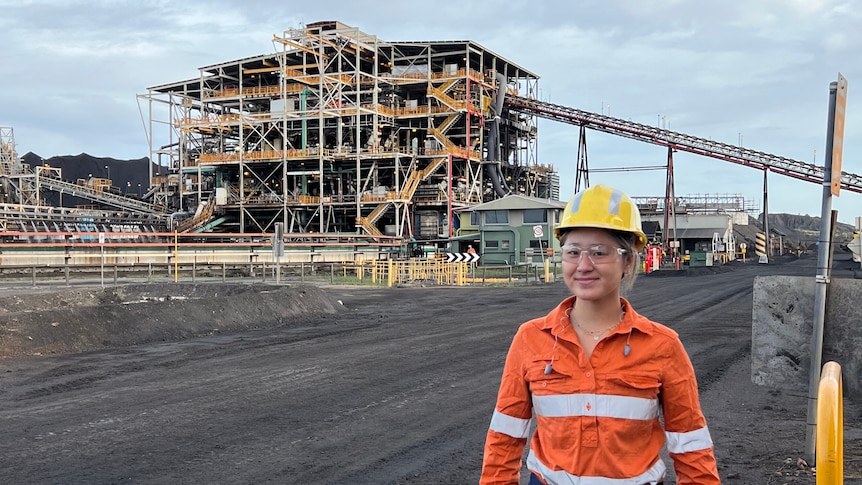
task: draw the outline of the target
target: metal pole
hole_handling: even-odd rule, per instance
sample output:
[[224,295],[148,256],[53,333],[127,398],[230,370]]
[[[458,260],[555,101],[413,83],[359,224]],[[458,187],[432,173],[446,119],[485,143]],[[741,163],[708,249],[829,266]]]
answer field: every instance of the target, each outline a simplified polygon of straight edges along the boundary
[[178,233],[175,229],[174,237],[175,235],[174,242],[174,282],[177,283],[179,278],[178,257]]
[[768,193],[767,178],[768,170],[764,168],[763,191],[763,225],[766,242],[765,253],[769,259],[773,256],[768,217]]
[[829,280],[829,241],[832,197],[831,182],[833,143],[833,137],[835,125],[835,109],[836,95],[838,82],[831,82],[829,88],[829,99],[826,152],[825,156],[820,235],[818,242],[818,256],[815,292],[814,311],[814,317],[810,350],[811,357],[809,376],[805,453],[805,459],[810,463],[815,463],[816,443],[817,405],[818,392],[821,369],[823,334],[827,291]]

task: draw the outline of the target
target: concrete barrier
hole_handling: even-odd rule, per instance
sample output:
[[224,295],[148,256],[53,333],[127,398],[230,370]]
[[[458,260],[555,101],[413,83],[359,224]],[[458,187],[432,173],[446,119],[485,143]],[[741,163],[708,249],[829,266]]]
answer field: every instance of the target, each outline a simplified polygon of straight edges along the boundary
[[[808,386],[811,338],[814,315],[815,277],[769,276],[755,278],[753,288],[751,378],[755,384],[776,387],[787,387],[805,392]],[[828,288],[826,308],[822,362],[833,361],[840,362],[843,369],[846,397],[855,402],[862,402],[862,353],[858,349],[862,348],[862,333],[859,329],[862,324],[862,314],[859,310],[862,303],[862,281],[850,279],[833,279]]]

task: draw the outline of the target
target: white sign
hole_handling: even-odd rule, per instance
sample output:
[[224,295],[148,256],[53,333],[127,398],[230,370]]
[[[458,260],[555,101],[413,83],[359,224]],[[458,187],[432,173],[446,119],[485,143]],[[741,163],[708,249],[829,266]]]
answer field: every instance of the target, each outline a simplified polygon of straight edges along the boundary
[[447,253],[447,262],[466,262],[470,263],[478,261],[480,257],[477,253]]
[[543,226],[539,225],[535,225],[534,227],[533,225],[533,231],[534,237],[539,238],[543,237]]
[[105,233],[104,232],[100,232],[98,235],[98,238],[99,244],[104,244],[106,239]]

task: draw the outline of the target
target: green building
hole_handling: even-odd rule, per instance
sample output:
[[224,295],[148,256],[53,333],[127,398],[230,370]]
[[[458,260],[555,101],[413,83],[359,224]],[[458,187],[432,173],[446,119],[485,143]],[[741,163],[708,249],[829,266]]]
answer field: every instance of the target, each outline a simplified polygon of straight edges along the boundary
[[548,248],[552,248],[558,255],[560,245],[553,234],[553,229],[557,224],[566,202],[518,195],[509,195],[502,198],[476,205],[458,213],[459,223],[456,237],[451,241],[459,247],[451,249],[465,252],[470,245],[480,254],[479,264],[485,265],[504,264],[510,265],[528,262],[541,263]]

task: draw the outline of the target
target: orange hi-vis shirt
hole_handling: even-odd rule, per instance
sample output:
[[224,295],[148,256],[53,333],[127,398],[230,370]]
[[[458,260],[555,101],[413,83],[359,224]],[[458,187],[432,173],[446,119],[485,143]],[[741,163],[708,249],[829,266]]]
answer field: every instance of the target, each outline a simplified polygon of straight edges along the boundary
[[636,485],[657,483],[664,479],[666,468],[659,454],[665,444],[673,461],[678,484],[720,485],[711,437],[700,407],[695,372],[677,333],[636,313],[625,299],[620,298],[626,316],[615,330],[599,342],[588,360],[568,317],[576,298],[570,296],[546,316],[522,324],[512,342],[507,356],[495,409],[487,436],[480,484],[518,485],[523,453],[534,416],[535,423],[526,464],[529,470],[550,485]]

